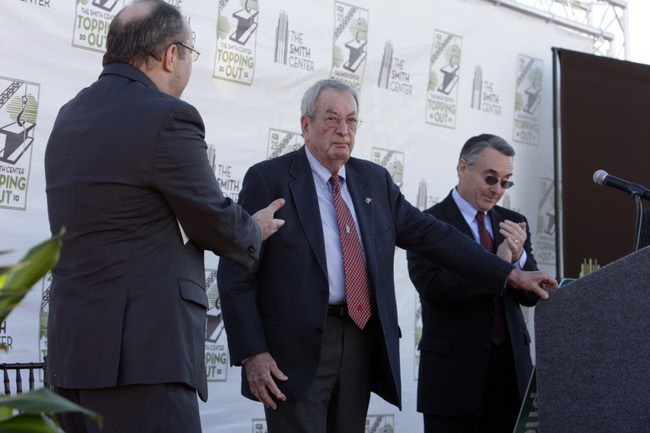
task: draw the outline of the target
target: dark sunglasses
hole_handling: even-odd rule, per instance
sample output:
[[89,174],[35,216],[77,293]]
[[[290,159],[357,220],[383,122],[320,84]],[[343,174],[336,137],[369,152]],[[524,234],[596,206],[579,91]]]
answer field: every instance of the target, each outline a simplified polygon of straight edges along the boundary
[[511,181],[507,180],[499,181],[498,177],[490,176],[486,176],[484,180],[486,184],[487,184],[491,186],[500,183],[500,186],[504,189],[508,189],[510,188],[515,184]]

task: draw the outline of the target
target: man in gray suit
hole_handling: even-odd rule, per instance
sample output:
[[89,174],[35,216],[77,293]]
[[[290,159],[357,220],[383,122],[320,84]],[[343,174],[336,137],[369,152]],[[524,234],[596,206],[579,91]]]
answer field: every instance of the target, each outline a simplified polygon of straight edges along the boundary
[[[61,108],[48,143],[45,158],[46,187],[51,233],[66,229],[60,261],[52,272],[48,327],[47,382],[62,395],[104,416],[104,433],[146,432],[161,431],[192,433],[201,431],[196,392],[205,402],[207,393],[204,351],[207,298],[205,291],[204,250],[209,250],[250,269],[258,259],[262,240],[274,233],[284,222],[272,216],[284,201],[277,200],[252,216],[222,195],[207,157],[203,121],[194,107],[178,99],[187,84],[198,52],[194,49],[189,25],[176,8],[160,0],[143,0],[122,9],[113,20],[109,29],[103,70],[98,80]],[[98,432],[98,425],[79,415],[61,416],[62,426],[68,432]]]

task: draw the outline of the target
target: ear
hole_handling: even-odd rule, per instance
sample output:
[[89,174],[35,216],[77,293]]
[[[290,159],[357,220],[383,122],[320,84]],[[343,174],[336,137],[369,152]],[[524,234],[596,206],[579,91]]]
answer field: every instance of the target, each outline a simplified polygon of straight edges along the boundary
[[306,142],[310,141],[309,140],[310,124],[311,119],[307,116],[303,115],[300,120],[301,124],[302,134],[305,141]]
[[175,44],[171,44],[171,45],[167,47],[163,53],[161,61],[163,69],[167,72],[172,72],[175,70],[179,60],[179,55],[178,48]]
[[457,166],[457,174],[459,179],[460,179],[464,178],[467,173],[468,169],[469,171],[469,166],[465,160],[461,159],[460,159]]

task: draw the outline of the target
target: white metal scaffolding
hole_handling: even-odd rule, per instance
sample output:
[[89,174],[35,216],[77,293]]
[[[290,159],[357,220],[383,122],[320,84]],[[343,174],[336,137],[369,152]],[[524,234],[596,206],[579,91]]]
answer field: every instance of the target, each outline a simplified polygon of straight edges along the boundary
[[484,0],[493,3],[495,7],[506,7],[590,37],[593,41],[593,53],[599,55],[625,60],[629,60],[628,7],[628,2],[624,0]]

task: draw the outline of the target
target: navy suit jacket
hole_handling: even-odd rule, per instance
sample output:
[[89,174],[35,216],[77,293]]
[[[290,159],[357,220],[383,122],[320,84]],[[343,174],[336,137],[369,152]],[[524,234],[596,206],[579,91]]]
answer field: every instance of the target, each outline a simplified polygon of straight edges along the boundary
[[[287,202],[276,215],[286,221],[282,228],[263,243],[261,261],[250,271],[221,259],[218,271],[218,286],[232,364],[237,365],[250,356],[269,351],[289,380],[277,383],[287,398],[286,404],[294,403],[308,391],[315,377],[321,354],[321,343],[329,298],[325,248],[319,206],[312,173],[303,147],[298,151],[254,165],[246,174],[240,194],[240,203],[248,211],[262,208],[269,198],[283,197]],[[378,324],[376,360],[370,373],[371,390],[392,404],[401,406],[399,352],[399,330],[394,286],[393,263],[396,246],[417,252],[446,267],[465,274],[468,279],[477,283],[482,281],[493,294],[502,293],[512,266],[484,249],[450,226],[422,213],[406,201],[389,174],[382,166],[352,157],[346,164],[346,183],[353,201],[360,228],[370,283],[374,317]],[[242,393],[249,398],[255,399],[250,390],[242,370]]]
[[[205,290],[204,250],[209,250],[249,267],[256,261],[262,244],[259,226],[236,204],[222,195],[207,157],[203,122],[195,107],[160,91],[144,73],[127,64],[115,63],[106,66],[98,80],[62,107],[54,125],[45,154],[46,189],[51,232],[58,233],[62,226],[66,228],[60,260],[52,272],[48,326],[47,382],[54,386],[79,389],[111,387],[130,384],[185,383],[197,389],[202,399],[208,398],[204,356],[207,298]],[[177,221],[181,223],[190,241],[184,244]]]
[[[408,253],[407,257],[410,277],[420,295],[423,327],[422,336],[419,346],[420,356],[417,411],[431,414],[447,416],[467,416],[476,409],[483,394],[489,361],[494,307],[491,294],[479,285],[471,283],[464,273],[456,273],[443,269],[420,255]],[[506,316],[515,363],[517,383],[522,399],[532,371],[530,352],[530,337],[519,305],[533,306],[539,298],[536,294],[507,287],[503,295]],[[451,194],[426,212],[455,227],[470,239],[475,242],[470,228],[463,217]],[[499,223],[507,219],[516,222],[527,222],[523,215],[496,205],[489,211],[494,237],[495,248],[505,239],[499,232]],[[522,270],[538,270],[532,252],[529,229],[526,224],[527,239],[524,245],[528,258]]]

